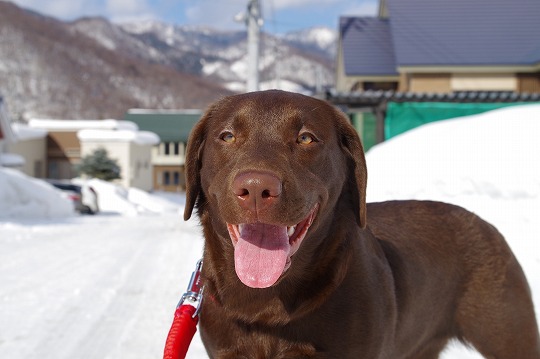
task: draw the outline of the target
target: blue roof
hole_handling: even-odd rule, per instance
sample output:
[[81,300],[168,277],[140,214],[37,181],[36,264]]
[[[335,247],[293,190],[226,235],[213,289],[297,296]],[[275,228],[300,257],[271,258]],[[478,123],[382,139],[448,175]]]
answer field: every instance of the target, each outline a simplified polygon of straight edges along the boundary
[[388,20],[371,17],[342,17],[340,20],[340,34],[342,41],[343,57],[345,74],[351,76],[357,75],[370,76],[398,76],[395,62],[394,49],[390,32],[390,28]]
[[540,0],[387,0],[388,10],[396,58],[397,66],[439,66],[534,65],[540,63]]

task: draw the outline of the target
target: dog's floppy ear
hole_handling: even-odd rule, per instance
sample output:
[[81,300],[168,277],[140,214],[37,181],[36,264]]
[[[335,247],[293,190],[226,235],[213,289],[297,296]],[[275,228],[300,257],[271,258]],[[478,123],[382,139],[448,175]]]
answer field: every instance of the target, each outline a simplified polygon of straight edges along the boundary
[[186,200],[184,214],[184,220],[188,220],[191,216],[198,196],[201,190],[200,174],[202,150],[203,149],[206,136],[206,123],[209,116],[209,112],[207,112],[194,127],[189,137],[187,145],[185,165],[186,183]]
[[343,148],[350,157],[354,165],[354,179],[356,184],[357,194],[356,200],[358,208],[359,223],[361,228],[365,228],[367,224],[366,190],[367,184],[367,167],[362,144],[358,134],[345,115],[338,110],[336,110],[338,118],[340,116],[339,125],[340,138]]

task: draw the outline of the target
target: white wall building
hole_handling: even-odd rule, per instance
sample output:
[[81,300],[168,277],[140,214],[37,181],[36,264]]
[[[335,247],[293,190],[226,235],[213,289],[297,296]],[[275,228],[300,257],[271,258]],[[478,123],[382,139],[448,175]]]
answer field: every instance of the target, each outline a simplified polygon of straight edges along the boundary
[[11,125],[14,134],[17,141],[9,145],[10,152],[21,156],[24,160],[19,169],[28,176],[39,178],[44,178],[46,175],[46,166],[47,158],[46,143],[47,131],[40,129],[34,129],[22,124],[16,123]]
[[86,129],[78,131],[77,135],[80,141],[81,158],[91,154],[96,150],[103,147],[108,153],[110,157],[116,160],[121,168],[121,176],[120,183],[125,187],[134,187],[149,191],[153,189],[152,171],[153,172],[151,156],[153,146],[159,143],[160,139],[156,134],[146,131],[120,130],[105,130]]

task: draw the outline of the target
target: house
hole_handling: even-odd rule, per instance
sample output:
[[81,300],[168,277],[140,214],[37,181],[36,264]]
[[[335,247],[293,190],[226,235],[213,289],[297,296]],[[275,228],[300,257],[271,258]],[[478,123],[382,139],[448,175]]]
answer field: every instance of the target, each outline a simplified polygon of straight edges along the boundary
[[184,167],[185,159],[185,150],[188,138],[192,128],[202,115],[202,110],[164,110],[130,109],[123,118],[127,121],[135,123],[141,130],[150,131],[157,134],[160,138],[161,142],[153,148],[152,153],[153,177],[153,185],[154,189],[159,190],[176,192],[185,189],[185,183]]
[[461,91],[487,91],[540,92],[540,43],[537,38],[540,31],[540,2],[529,0],[456,0],[452,1],[432,0],[379,0],[379,17],[344,17],[340,19],[336,87],[338,91],[391,90],[405,92],[424,92],[445,93]]
[[146,131],[136,131],[129,129],[110,130],[104,129],[84,129],[77,132],[77,136],[81,144],[80,151],[81,157],[85,157],[92,154],[96,150],[102,148],[106,150],[110,157],[116,160],[121,169],[120,178],[118,182],[126,188],[135,187],[147,191],[153,190],[151,156],[152,148],[159,143],[159,137],[154,133]]
[[9,145],[10,152],[16,154],[24,159],[22,164],[17,168],[22,172],[29,176],[37,178],[42,178],[46,177],[46,165],[47,161],[46,152],[46,146],[47,132],[42,129],[35,129],[31,128],[25,124],[17,123],[13,123],[11,126],[17,141]]
[[342,17],[339,24],[340,32],[337,55],[336,88],[341,91],[391,90],[396,90],[399,82],[399,75],[396,64],[389,20],[384,18],[366,17]]
[[454,117],[478,113],[503,106],[526,102],[537,102],[540,94],[540,43],[537,35],[540,31],[540,2],[528,0],[457,0],[453,1],[431,0],[380,0],[378,17],[341,17],[339,24],[338,53],[336,57],[336,90],[326,93],[326,99],[346,110],[368,148],[375,144],[426,123]]
[[80,142],[77,136],[78,131],[85,129],[97,129],[120,130],[127,129],[135,131],[138,128],[133,124],[115,120],[68,120],[46,119],[32,119],[28,121],[28,126],[33,129],[39,129],[47,131],[46,148],[47,165],[45,171],[45,177],[53,179],[69,179],[77,176],[75,169],[75,165],[79,164],[81,157],[81,147]]
[[45,177],[55,179],[69,179],[77,176],[75,166],[80,163],[81,158],[89,154],[99,147],[107,149],[110,157],[117,160],[121,168],[121,178],[120,183],[126,187],[136,187],[145,190],[152,190],[152,167],[150,161],[152,147],[160,141],[156,134],[140,131],[135,123],[111,119],[105,120],[66,120],[44,119],[31,119],[28,123],[28,127],[35,130],[40,129],[46,131],[46,160]]

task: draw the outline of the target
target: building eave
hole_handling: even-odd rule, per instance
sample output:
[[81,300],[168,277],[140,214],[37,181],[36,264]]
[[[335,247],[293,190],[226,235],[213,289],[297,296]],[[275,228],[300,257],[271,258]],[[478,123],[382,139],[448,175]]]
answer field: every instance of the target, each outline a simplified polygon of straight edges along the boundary
[[346,77],[348,79],[353,79],[357,81],[370,82],[391,82],[395,81],[395,82],[399,81],[399,75],[361,75],[347,74]]
[[540,63],[529,65],[480,65],[476,66],[466,65],[462,66],[450,65],[417,65],[419,66],[406,65],[398,66],[397,70],[400,73],[471,73],[485,74],[496,73],[531,73],[540,71]]

